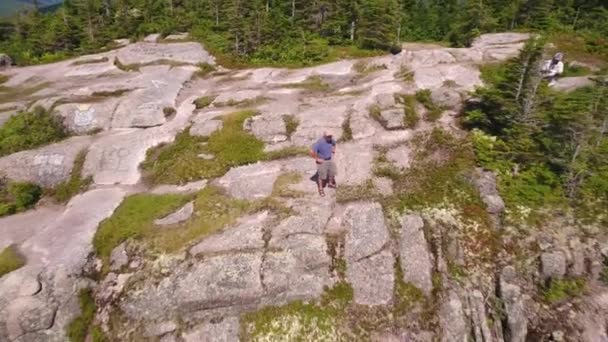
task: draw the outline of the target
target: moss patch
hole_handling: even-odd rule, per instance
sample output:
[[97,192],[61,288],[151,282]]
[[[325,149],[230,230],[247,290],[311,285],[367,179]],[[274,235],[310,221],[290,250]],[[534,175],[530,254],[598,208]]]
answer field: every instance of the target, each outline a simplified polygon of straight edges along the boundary
[[294,83],[288,84],[283,87],[288,88],[292,88],[303,89],[307,90],[311,92],[326,92],[331,90],[330,85],[324,82],[323,78],[315,75],[316,76],[309,76],[305,81],[298,83]]
[[586,284],[584,278],[567,278],[565,279],[555,279],[551,280],[545,288],[541,289],[541,293],[544,301],[550,304],[554,304],[560,302],[569,298],[581,296],[585,290]]
[[343,203],[355,201],[366,200],[371,200],[376,199],[379,195],[376,190],[371,180],[359,185],[341,185],[337,187],[336,194],[336,201],[339,203]]
[[59,184],[52,192],[53,197],[59,202],[64,203],[69,201],[73,196],[86,190],[92,182],[92,177],[90,176],[83,178],[82,173],[87,153],[87,149],[79,152],[75,159],[70,178],[68,181]]
[[103,57],[99,58],[95,58],[82,60],[76,61],[71,64],[74,66],[90,64],[104,63],[109,61],[109,58],[107,57]]
[[353,134],[351,124],[351,118],[352,114],[348,113],[341,127],[342,127],[342,134],[340,139],[340,142],[344,142],[351,141],[353,138]]
[[216,70],[215,66],[212,65],[208,63],[199,63],[198,66],[199,70],[194,74],[198,77],[204,78],[205,77]]
[[12,87],[0,86],[0,104],[5,103],[11,102],[15,102],[19,100],[34,100],[38,98],[31,96],[39,91],[44,89],[48,87],[50,83],[41,83],[31,86],[20,86]]
[[[243,130],[243,122],[248,118],[254,115],[255,111],[239,111],[223,117],[223,126],[221,130],[215,132],[208,138],[192,136],[186,131],[177,135],[174,143],[158,146],[148,151],[146,160],[141,166],[145,181],[150,184],[179,184],[202,179],[219,177],[225,174],[230,168],[256,162],[262,160],[272,160],[303,155],[307,153],[306,149],[299,147],[291,147],[267,153],[263,151],[264,143],[251,134]],[[214,155],[214,159],[207,160],[198,156],[202,154]]]
[[44,145],[59,141],[67,137],[68,133],[60,119],[41,107],[36,107],[32,112],[21,112],[9,118],[0,129],[0,157],[21,151],[35,148]]
[[18,251],[16,247],[11,245],[5,248],[0,254],[0,277],[4,276],[4,275],[9,273],[20,268],[25,265],[26,260]]
[[419,115],[416,109],[416,97],[411,95],[396,95],[395,98],[397,102],[404,106],[404,124],[406,128],[412,129],[416,127],[420,119]]
[[394,77],[403,81],[407,83],[415,81],[414,80],[414,73],[409,67],[405,65],[401,65],[399,71],[397,71],[394,75]]
[[300,122],[299,121],[296,116],[290,115],[283,115],[282,117],[286,127],[286,133],[289,139],[291,139],[292,134],[295,133]]
[[91,289],[86,288],[80,291],[78,296],[80,304],[81,314],[73,320],[70,323],[67,327],[67,334],[71,342],[84,342],[89,332],[97,309]]
[[204,96],[196,99],[194,102],[196,109],[202,109],[207,107],[215,100],[216,96]]
[[255,107],[269,100],[268,99],[268,98],[262,96],[258,96],[254,98],[241,100],[239,101],[231,99],[225,102],[218,102],[214,103],[215,107],[231,107],[246,108],[250,108]]
[[257,341],[270,341],[274,340],[291,341],[335,341],[340,340],[339,321],[344,314],[346,307],[352,299],[353,294],[352,289],[347,283],[338,283],[332,289],[328,289],[319,302],[307,304],[299,301],[280,307],[268,307],[256,312],[242,315],[243,328],[241,332],[242,340]]
[[290,185],[298,183],[302,178],[300,174],[296,172],[290,172],[283,174],[279,175],[274,184],[273,188],[272,195],[278,197],[290,197],[294,198],[297,197],[301,197],[305,194],[300,191],[290,189]]
[[425,90],[420,90],[416,92],[415,96],[417,101],[421,103],[428,111],[425,117],[426,120],[432,122],[438,120],[441,116],[443,109],[432,101],[431,95],[431,91],[427,89],[423,89]]

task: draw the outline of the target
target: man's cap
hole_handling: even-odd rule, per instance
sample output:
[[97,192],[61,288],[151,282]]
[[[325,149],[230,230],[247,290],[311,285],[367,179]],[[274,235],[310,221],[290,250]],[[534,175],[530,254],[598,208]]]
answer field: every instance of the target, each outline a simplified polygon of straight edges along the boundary
[[323,134],[323,136],[331,136],[329,137],[333,136],[333,132],[330,130],[325,130]]
[[555,60],[560,61],[563,59],[563,53],[559,52],[555,54],[554,57]]

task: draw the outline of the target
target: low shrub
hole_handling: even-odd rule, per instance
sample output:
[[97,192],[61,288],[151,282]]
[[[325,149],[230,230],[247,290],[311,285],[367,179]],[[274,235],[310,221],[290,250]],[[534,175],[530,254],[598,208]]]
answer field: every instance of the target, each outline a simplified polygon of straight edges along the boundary
[[61,140],[67,137],[68,133],[63,124],[63,120],[41,107],[36,107],[32,112],[21,112],[8,119],[0,129],[0,157],[6,155],[25,150],[31,149]]

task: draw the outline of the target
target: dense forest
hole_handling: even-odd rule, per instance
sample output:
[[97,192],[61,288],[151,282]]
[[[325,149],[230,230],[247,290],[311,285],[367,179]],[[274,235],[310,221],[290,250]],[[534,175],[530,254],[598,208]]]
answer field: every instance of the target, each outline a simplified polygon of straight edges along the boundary
[[22,12],[10,20],[0,23],[0,51],[8,54],[20,65],[53,61],[77,54],[93,52],[106,47],[116,38],[137,38],[150,33],[192,32],[192,38],[203,41],[212,52],[228,60],[259,64],[305,65],[327,60],[338,50],[348,54],[365,53],[361,50],[398,50],[398,44],[403,41],[444,41],[456,46],[467,46],[479,33],[512,30],[540,30],[552,32],[575,32],[584,39],[584,48],[599,50],[606,55],[606,38],[608,34],[608,5],[605,0],[569,0],[565,1],[543,0],[480,0],[470,1],[448,0],[66,0],[63,6],[50,13],[35,11]]

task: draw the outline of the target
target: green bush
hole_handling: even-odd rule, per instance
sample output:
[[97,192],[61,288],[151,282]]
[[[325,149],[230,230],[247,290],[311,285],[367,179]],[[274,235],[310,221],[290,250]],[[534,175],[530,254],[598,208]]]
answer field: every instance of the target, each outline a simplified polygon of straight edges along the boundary
[[71,342],[84,342],[89,332],[97,309],[91,289],[81,289],[79,293],[79,298],[81,314],[73,320],[70,323],[67,327],[67,335]]
[[2,216],[9,215],[24,211],[35,205],[40,199],[43,192],[42,188],[35,184],[24,182],[14,182],[4,179],[0,179],[0,217]]
[[50,112],[45,110],[41,107],[37,107],[31,112],[21,112],[9,118],[6,122],[0,129],[0,156],[6,155],[25,150],[32,149],[47,144],[61,140],[67,137],[68,133],[65,128],[61,119]]
[[582,295],[586,287],[586,283],[584,279],[580,278],[568,278],[564,279],[552,279],[547,287],[546,287],[541,291],[543,298],[546,302],[550,304],[554,304],[569,298],[576,297]]
[[8,273],[20,268],[25,265],[25,259],[19,253],[14,246],[7,246],[0,254],[0,277],[1,277]]

